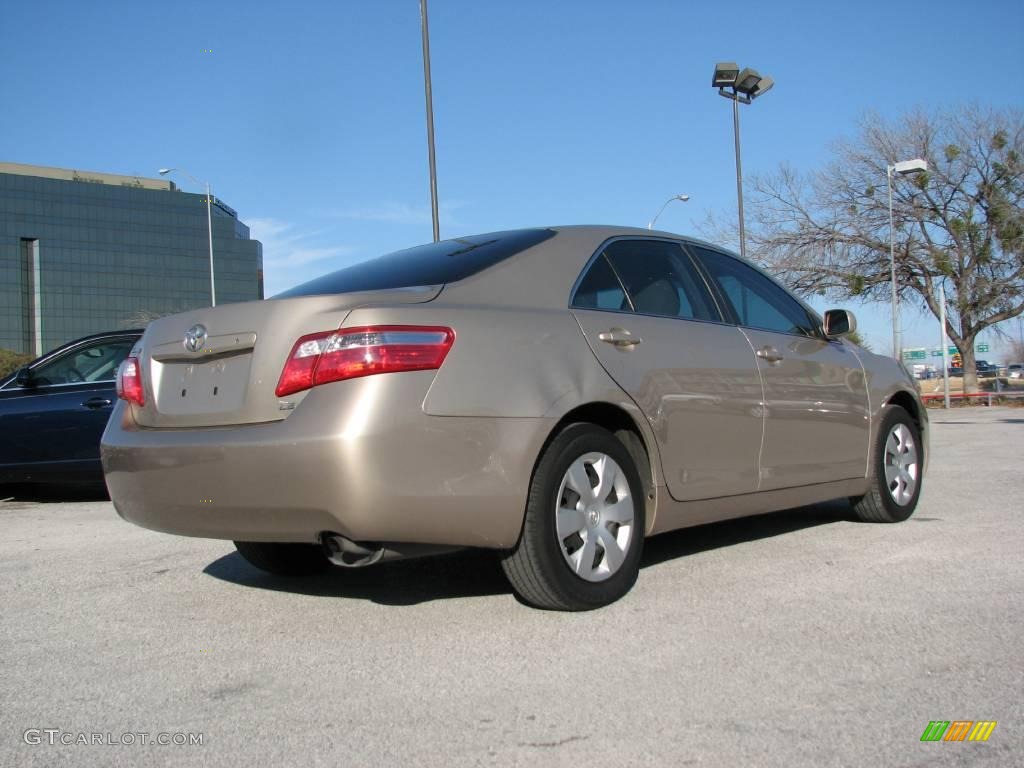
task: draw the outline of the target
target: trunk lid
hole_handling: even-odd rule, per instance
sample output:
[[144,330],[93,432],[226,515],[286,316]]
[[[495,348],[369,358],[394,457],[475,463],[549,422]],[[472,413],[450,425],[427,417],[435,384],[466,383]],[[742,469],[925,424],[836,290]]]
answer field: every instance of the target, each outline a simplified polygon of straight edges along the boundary
[[267,422],[284,419],[308,393],[302,392],[278,399],[274,391],[288,356],[296,340],[303,335],[340,328],[351,311],[359,307],[429,302],[440,293],[441,285],[366,292],[264,300],[200,309],[152,321],[137,347],[145,389],[145,406],[132,406],[135,419],[140,426],[152,428],[182,428],[223,426]]

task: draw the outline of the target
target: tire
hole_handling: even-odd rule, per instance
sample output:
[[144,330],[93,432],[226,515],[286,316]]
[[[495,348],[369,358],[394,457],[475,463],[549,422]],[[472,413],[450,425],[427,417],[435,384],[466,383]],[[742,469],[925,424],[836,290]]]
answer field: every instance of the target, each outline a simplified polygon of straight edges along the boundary
[[629,450],[611,433],[593,424],[572,424],[558,434],[541,455],[531,481],[523,529],[516,547],[504,555],[501,565],[516,594],[527,604],[543,609],[577,611],[594,609],[613,603],[628,592],[638,577],[645,529],[645,490]]
[[324,572],[330,568],[331,564],[321,546],[316,544],[248,542],[235,541],[235,546],[244,559],[256,568],[275,575],[291,577],[309,576]]
[[[863,522],[888,523],[902,522],[909,518],[915,511],[922,487],[923,448],[918,427],[908,412],[900,406],[890,406],[883,417],[875,439],[872,452],[871,483],[868,493],[858,498],[850,498],[856,516]],[[900,459],[904,462],[902,473],[898,464]],[[908,477],[913,479],[913,488],[909,487]],[[895,465],[892,460],[898,454],[900,458]],[[886,471],[888,466],[890,470],[888,477]]]

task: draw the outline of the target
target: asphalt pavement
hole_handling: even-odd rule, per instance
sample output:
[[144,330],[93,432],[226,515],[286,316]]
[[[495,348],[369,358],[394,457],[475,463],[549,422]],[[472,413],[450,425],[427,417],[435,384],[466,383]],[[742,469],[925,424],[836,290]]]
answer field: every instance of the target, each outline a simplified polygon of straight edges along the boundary
[[[932,460],[917,514],[903,525],[855,523],[843,502],[675,532],[649,541],[635,590],[612,607],[584,614],[544,613],[517,603],[488,552],[466,552],[295,581],[266,576],[247,565],[227,542],[180,538],[149,532],[121,521],[108,501],[7,500],[0,509],[0,766],[268,765],[395,766],[511,765],[828,766],[1024,765],[1024,409],[975,408],[933,413]],[[924,728],[933,720],[997,721],[988,742],[920,742]],[[152,744],[160,733],[165,740],[203,739],[201,744]]]

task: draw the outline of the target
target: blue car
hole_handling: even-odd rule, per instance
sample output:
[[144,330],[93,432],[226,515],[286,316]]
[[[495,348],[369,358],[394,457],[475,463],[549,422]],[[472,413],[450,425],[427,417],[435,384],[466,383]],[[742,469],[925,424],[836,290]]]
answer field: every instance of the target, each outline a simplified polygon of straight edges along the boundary
[[118,368],[142,334],[141,329],[95,334],[66,344],[48,353],[0,381],[0,484],[45,484],[103,486],[103,477],[99,454],[100,439],[116,400],[115,381]]

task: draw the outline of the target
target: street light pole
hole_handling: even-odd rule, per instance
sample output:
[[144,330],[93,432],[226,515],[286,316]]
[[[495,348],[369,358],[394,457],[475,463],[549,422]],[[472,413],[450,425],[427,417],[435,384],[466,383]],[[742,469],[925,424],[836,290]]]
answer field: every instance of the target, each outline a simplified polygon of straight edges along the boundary
[[179,168],[163,168],[158,171],[159,175],[164,176],[174,172],[178,172],[190,179],[195,184],[201,186],[205,186],[208,230],[208,244],[210,279],[210,286],[211,306],[216,306],[215,280],[214,269],[213,241],[212,232],[212,188],[209,182],[201,182],[186,171]]
[[888,212],[889,216],[890,251],[891,285],[892,346],[893,356],[897,361],[901,360],[899,333],[898,302],[897,297],[898,291],[897,287],[894,248],[894,227],[892,193],[892,166],[887,165]]
[[741,70],[734,62],[723,62],[716,64],[711,85],[719,90],[719,95],[733,100],[734,137],[737,191],[740,255],[745,258],[745,227],[743,201],[740,132],[739,119],[739,103],[750,104],[755,99],[765,93],[773,87],[775,81],[770,77],[760,75],[755,69],[747,68]]
[[919,157],[911,160],[899,162],[886,166],[887,180],[890,246],[891,292],[893,336],[892,340],[893,348],[893,356],[897,361],[901,361],[901,347],[899,317],[898,288],[896,278],[893,201],[892,196],[893,174],[902,175],[910,175],[922,173],[927,171],[927,162]]
[[210,184],[207,180],[206,185],[208,232],[208,241],[209,259],[210,281],[211,303],[212,308],[216,306],[215,282],[213,252],[212,221],[212,189]]
[[946,305],[944,288],[944,284],[940,283],[939,289],[940,293],[940,320],[941,332],[940,336],[942,356],[944,391],[944,407],[949,410],[950,404],[949,375],[948,360],[948,348],[946,332]]
[[432,83],[430,65],[428,17],[427,0],[420,0],[422,46],[423,54],[428,150],[433,236],[433,242],[439,242],[439,215],[437,193],[434,129],[432,102]]
[[679,194],[671,197],[663,204],[653,219],[651,219],[647,226],[648,230],[652,230],[655,223],[670,202],[674,200],[678,200],[682,202],[686,202],[690,199],[689,195]]

